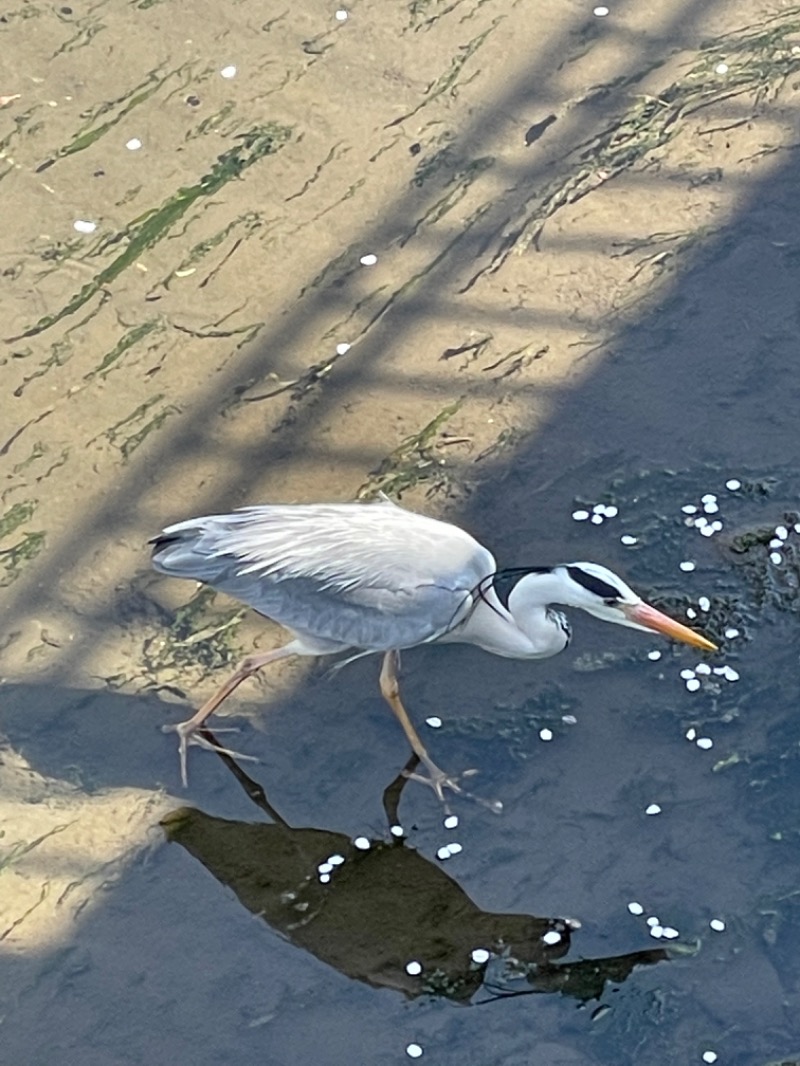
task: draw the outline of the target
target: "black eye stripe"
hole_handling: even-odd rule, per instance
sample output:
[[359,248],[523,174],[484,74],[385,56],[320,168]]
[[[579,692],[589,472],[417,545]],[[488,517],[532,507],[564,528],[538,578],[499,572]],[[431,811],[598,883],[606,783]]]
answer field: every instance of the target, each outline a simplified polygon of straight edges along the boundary
[[574,581],[592,593],[605,600],[618,601],[620,597],[620,591],[601,579],[584,571],[578,567],[568,565],[566,568],[569,575]]

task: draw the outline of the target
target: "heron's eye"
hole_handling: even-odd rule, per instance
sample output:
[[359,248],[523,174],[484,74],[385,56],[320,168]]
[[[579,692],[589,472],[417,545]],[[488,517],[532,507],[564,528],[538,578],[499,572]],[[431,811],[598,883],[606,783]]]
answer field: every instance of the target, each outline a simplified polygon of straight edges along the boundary
[[618,606],[621,601],[620,597],[614,597],[612,598],[607,598],[604,602],[606,606]]

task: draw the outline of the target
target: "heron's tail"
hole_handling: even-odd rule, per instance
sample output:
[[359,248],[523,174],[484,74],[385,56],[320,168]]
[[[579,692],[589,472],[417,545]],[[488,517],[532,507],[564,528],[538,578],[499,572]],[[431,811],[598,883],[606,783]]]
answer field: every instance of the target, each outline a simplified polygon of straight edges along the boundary
[[156,570],[169,576],[191,579],[211,584],[220,578],[230,565],[230,560],[220,553],[215,520],[214,516],[190,520],[168,527],[148,543],[152,546],[152,564]]

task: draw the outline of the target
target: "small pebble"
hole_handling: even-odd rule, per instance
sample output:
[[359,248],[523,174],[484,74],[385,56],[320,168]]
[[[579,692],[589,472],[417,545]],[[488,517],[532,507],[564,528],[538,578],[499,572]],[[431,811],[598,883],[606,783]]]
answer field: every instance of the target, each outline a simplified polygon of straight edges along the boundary
[[459,820],[457,815],[448,815],[444,820],[443,824],[445,829],[451,830],[456,828],[459,824]]
[[552,731],[548,728],[542,728],[539,732],[539,738],[543,741],[550,741],[553,739],[553,735]]
[[724,931],[726,927],[725,922],[720,919],[712,919],[709,923],[710,928],[715,931],[720,932]]
[[344,355],[350,350],[351,346],[348,342],[342,342],[337,344],[335,350],[337,355]]
[[463,850],[462,844],[455,842],[448,845],[449,851],[451,856],[458,854]]
[[698,613],[694,609],[690,607],[686,611],[687,618],[692,619],[696,619]]
[[741,480],[733,478],[726,481],[726,488],[730,491],[736,491],[741,488]]
[[561,719],[563,723],[569,725],[573,725],[577,724],[577,720],[576,716],[569,714],[564,714]]
[[419,1045],[415,1043],[411,1043],[406,1046],[406,1054],[412,1058],[418,1058],[422,1056],[423,1052],[423,1048]]
[[401,825],[393,825],[390,829],[390,833],[394,836],[399,838],[404,836],[404,831]]
[[451,851],[449,845],[443,845],[436,851],[437,858],[443,861],[448,860],[451,856]]
[[231,79],[235,77],[237,73],[237,69],[235,65],[228,65],[220,70],[220,74],[223,78],[227,79]]
[[620,541],[623,545],[628,546],[634,545],[638,542],[638,538],[629,534],[625,534],[620,537]]
[[783,560],[782,556],[777,552],[770,552],[770,561],[775,565],[780,565]]
[[337,853],[330,856],[327,861],[332,866],[337,866],[342,865],[345,861],[345,857]]
[[715,514],[719,512],[719,507],[716,502],[704,504],[704,510],[706,514]]
[[696,678],[692,678],[686,681],[686,689],[691,692],[694,692],[699,690],[701,686],[701,682]]
[[657,803],[651,803],[645,810],[645,815],[656,815],[661,813],[662,809]]
[[705,537],[709,537],[714,535],[715,531],[713,525],[704,525],[700,530],[701,535]]
[[596,17],[600,18],[608,16],[609,12],[609,8],[605,6],[598,6],[593,9],[593,13]]
[[554,945],[558,943],[562,940],[562,934],[555,930],[551,930],[544,934],[542,938],[543,942],[548,945]]
[[778,549],[782,549],[784,545],[782,540],[776,537],[770,541],[768,545],[769,549],[773,550]]
[[644,910],[641,904],[635,901],[630,901],[627,906],[628,911],[633,915],[639,915],[643,914]]
[[97,229],[97,223],[91,221],[78,219],[73,223],[73,227],[78,233],[91,234]]
[[710,524],[709,528],[714,532],[720,532],[723,528],[723,524],[721,520],[715,520]]
[[369,839],[363,836],[358,836],[360,837],[355,838],[353,842],[355,847],[360,850],[369,850],[371,845]]
[[707,493],[701,497],[701,501],[704,505],[709,504],[715,504],[717,501],[717,496],[711,493]]
[[782,540],[786,540],[789,534],[787,529],[784,525],[779,525],[774,530],[776,537]]
[[704,527],[708,524],[707,519],[703,516],[699,516],[695,521],[696,528],[700,529]]
[[413,960],[406,963],[405,969],[408,974],[414,976],[419,975],[422,971],[422,965],[417,960]]
[[573,512],[572,515],[573,520],[578,521],[586,521],[589,517],[589,512],[585,510],[581,509]]
[[687,680],[691,679],[695,677],[695,671],[690,668],[685,668],[680,671],[680,676],[682,680]]
[[653,927],[660,926],[660,919],[656,916],[651,916],[646,919],[648,926]]
[[701,596],[698,600],[698,605],[701,611],[706,612],[710,611],[711,604],[709,599],[705,596]]
[[794,524],[793,528],[795,533],[800,533],[800,522]]
[[692,515],[697,513],[698,509],[696,505],[688,504],[687,505],[683,505],[681,509],[684,514]]
[[[710,1050],[703,1051],[702,1058],[703,1062],[708,1064],[712,1064],[716,1062],[718,1057],[714,1051]],[[721,66],[725,66],[722,63]]]
[[317,869],[319,874],[330,874],[334,868],[333,865],[328,862],[325,862],[318,865]]
[[702,675],[710,675],[712,671],[711,667],[708,663],[702,662],[695,667],[695,673]]
[[659,661],[662,657],[662,652],[659,650],[651,650],[647,655],[648,659],[652,661]]
[[142,141],[138,138],[132,138],[127,141],[125,146],[128,150],[133,151],[138,150],[142,148]]
[[610,505],[605,507],[605,518],[612,518],[617,516],[619,512],[617,507],[613,505]]
[[426,718],[426,724],[430,727],[436,729],[440,728],[442,725],[442,719],[437,716],[433,716]]
[[602,524],[604,520],[604,515],[597,513],[591,514],[591,523],[597,525]]
[[652,937],[658,939],[662,938],[664,934],[664,928],[658,924],[650,926],[649,932]]
[[710,750],[713,746],[713,739],[706,737],[701,737],[696,740],[696,745],[703,750]]
[[694,741],[696,739],[697,735],[696,729],[694,727],[690,727],[685,734],[686,739],[690,741]]
[[326,873],[319,875],[319,883],[326,884],[330,882],[331,878],[330,874]]
[[733,627],[725,628],[724,635],[727,639],[733,639],[739,636],[740,632],[737,628]]
[[344,9],[338,9],[335,13],[335,17],[337,21],[345,21],[349,18],[349,13]]
[[[727,73],[729,69],[728,64],[722,62],[717,64],[715,68],[715,72],[719,75],[723,75]],[[710,1061],[715,1061],[713,1060],[707,1060]]]
[[378,260],[377,255],[371,253],[362,256],[359,261],[361,265],[366,266],[372,266],[376,264]]
[[696,570],[696,563],[687,559],[686,561],[680,562],[679,567],[682,571],[686,572],[690,572]]
[[670,939],[674,939],[680,936],[679,931],[673,927],[666,926],[668,927],[663,927],[662,934],[664,938]]
[[723,669],[723,676],[730,682],[735,682],[739,680],[740,676],[738,672],[731,667],[726,665]]
[[471,955],[472,961],[478,965],[483,965],[490,959],[490,952],[483,948],[477,948],[472,951]]

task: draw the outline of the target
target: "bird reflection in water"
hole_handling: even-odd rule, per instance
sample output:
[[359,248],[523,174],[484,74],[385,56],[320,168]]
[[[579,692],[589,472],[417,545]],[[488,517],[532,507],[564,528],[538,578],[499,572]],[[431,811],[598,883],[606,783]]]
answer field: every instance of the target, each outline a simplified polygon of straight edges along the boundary
[[[219,754],[252,801],[271,818],[271,824],[224,820],[187,807],[174,811],[161,822],[169,840],[181,845],[236,895],[241,903],[286,939],[347,976],[377,988],[391,988],[411,998],[430,994],[468,1005],[510,995],[561,991],[582,1001],[600,997],[607,982],[622,983],[636,967],[667,960],[673,953],[663,947],[602,958],[560,963],[579,924],[568,919],[488,912],[477,906],[455,880],[399,837],[372,840],[368,849],[360,849],[347,835],[324,829],[291,827],[271,805],[261,785],[248,776],[228,754]],[[411,762],[386,791],[383,801],[390,824],[395,824],[397,801],[414,767]],[[340,859],[330,882],[322,884],[318,870],[332,855]]]

